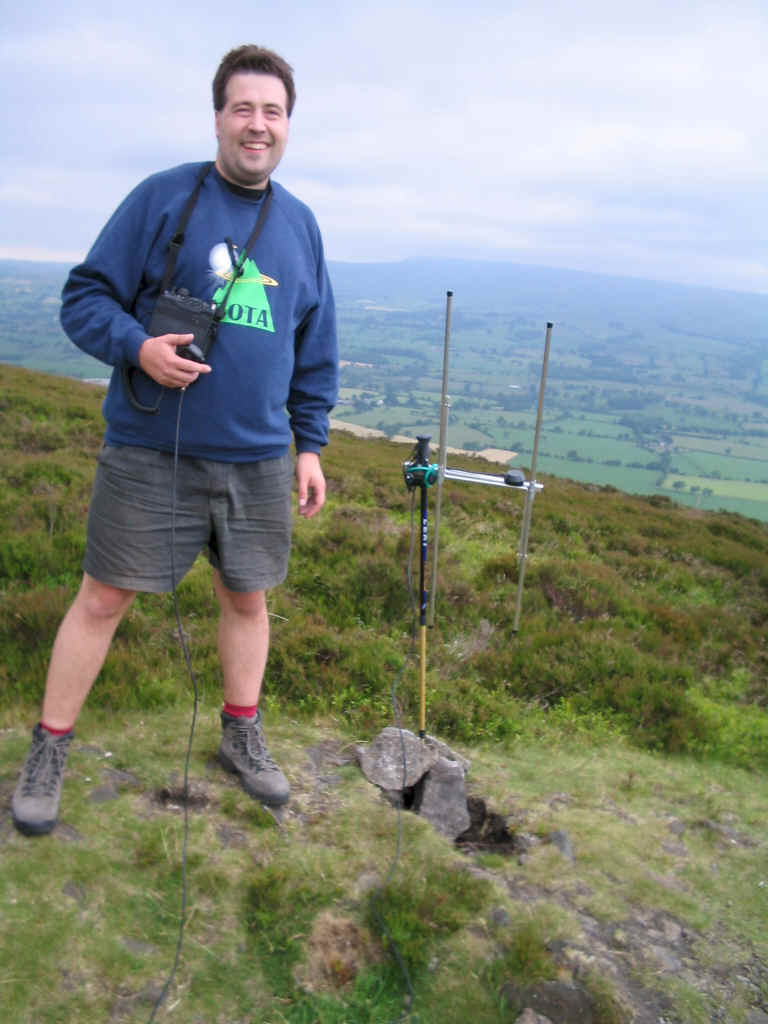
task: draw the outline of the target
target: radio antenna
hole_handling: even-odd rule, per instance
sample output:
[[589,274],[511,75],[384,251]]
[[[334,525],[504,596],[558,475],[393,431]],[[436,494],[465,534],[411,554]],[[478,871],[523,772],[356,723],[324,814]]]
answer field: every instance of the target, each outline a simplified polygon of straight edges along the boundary
[[[439,464],[430,464],[429,436],[419,436],[411,458],[402,464],[405,483],[409,492],[419,486],[421,501],[421,532],[420,587],[419,622],[420,634],[420,675],[419,736],[423,739],[426,735],[426,629],[434,625],[438,572],[439,536],[442,487],[444,479],[513,488],[526,493],[518,554],[519,564],[517,595],[513,628],[515,634],[518,629],[533,502],[536,492],[543,489],[543,484],[537,482],[535,476],[543,414],[543,404],[552,328],[553,324],[547,321],[544,352],[531,469],[531,479],[526,482],[523,471],[510,468],[504,475],[483,473],[447,468],[447,416],[450,403],[447,393],[451,312],[453,291],[446,292],[446,306],[439,447]],[[431,584],[428,595],[425,577],[428,533],[428,487],[437,484]]]
[[531,481],[526,495],[518,556],[519,556],[518,584],[513,625],[513,633],[518,632],[521,609],[523,587],[528,549],[528,542],[533,504],[537,488],[536,481],[536,470],[540,437],[543,415],[543,405],[552,329],[554,325],[549,321],[546,326],[545,343],[539,392],[537,416],[531,466]]
[[447,431],[447,416],[450,403],[447,391],[451,317],[453,291],[449,289],[446,293],[446,304],[441,405],[439,436],[439,466],[435,504],[433,554],[428,624],[430,628],[434,625],[436,596],[442,490],[442,485],[446,467]]

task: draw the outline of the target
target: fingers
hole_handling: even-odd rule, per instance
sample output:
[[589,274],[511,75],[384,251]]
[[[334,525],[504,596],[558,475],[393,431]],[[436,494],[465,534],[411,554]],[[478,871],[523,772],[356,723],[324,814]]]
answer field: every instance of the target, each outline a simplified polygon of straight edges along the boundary
[[176,352],[178,346],[189,344],[194,340],[194,334],[168,334],[146,339],[139,350],[138,357],[141,368],[158,383],[165,387],[176,388],[185,387],[197,380],[200,375],[211,372],[211,367],[207,364],[184,358]]
[[299,515],[305,518],[311,518],[322,508],[325,502],[326,490],[326,483],[317,455],[313,453],[303,453],[298,456],[296,471],[297,476],[298,508]]

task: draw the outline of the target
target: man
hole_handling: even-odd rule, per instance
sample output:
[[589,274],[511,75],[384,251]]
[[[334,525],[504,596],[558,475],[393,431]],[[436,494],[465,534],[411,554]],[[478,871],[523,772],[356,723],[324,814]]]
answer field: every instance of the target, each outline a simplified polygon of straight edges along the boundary
[[[319,231],[310,210],[269,178],[285,151],[295,93],[291,67],[275,53],[249,44],[226,54],[213,81],[217,151],[215,165],[187,164],[149,177],[130,193],[105,226],[83,264],[73,269],[63,290],[62,325],[76,345],[114,367],[103,409],[107,425],[91,502],[82,586],[56,634],[40,720],[12,802],[13,820],[24,834],[50,833],[57,820],[63,772],[74,723],[107,654],[116,627],[138,591],[169,592],[207,546],[220,611],[218,634],[224,698],[219,759],[255,799],[276,807],[289,799],[290,785],[267,751],[258,705],[270,637],[265,592],[285,579],[290,544],[292,475],[291,434],[295,442],[299,515],[311,517],[324,505],[325,483],[318,454],[327,442],[328,416],[337,396],[337,355],[334,306]],[[170,266],[171,288],[217,306],[220,323],[206,362],[184,356],[195,335],[187,331],[151,333],[150,322]],[[176,232],[184,236],[172,262],[170,243]],[[179,459],[174,478],[177,413]]]

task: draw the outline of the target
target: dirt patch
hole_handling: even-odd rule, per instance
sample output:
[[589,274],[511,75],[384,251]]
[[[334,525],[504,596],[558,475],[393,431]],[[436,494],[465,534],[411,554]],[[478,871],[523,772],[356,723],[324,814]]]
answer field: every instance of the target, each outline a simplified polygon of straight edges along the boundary
[[307,960],[294,970],[294,978],[298,986],[308,993],[339,991],[353,982],[360,970],[378,958],[378,952],[369,934],[351,919],[326,910],[317,917],[307,943]]

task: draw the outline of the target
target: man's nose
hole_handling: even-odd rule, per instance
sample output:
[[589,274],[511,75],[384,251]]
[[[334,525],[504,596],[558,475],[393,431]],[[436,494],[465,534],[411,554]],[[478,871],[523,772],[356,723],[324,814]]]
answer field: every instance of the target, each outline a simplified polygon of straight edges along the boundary
[[266,123],[263,112],[257,108],[252,111],[249,121],[248,127],[254,131],[264,131]]

